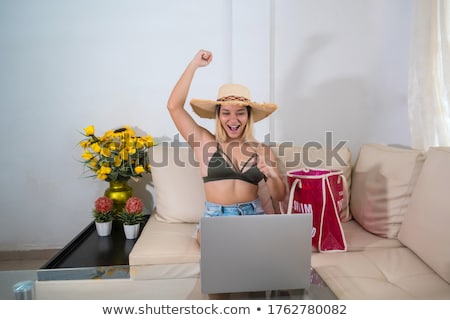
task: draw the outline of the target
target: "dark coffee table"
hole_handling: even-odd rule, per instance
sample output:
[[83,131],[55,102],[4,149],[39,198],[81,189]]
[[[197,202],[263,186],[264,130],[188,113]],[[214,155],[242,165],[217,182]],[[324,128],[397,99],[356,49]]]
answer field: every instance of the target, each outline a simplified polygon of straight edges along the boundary
[[[113,221],[111,236],[102,237],[98,236],[96,230],[94,221],[92,222],[64,247],[58,252],[46,263],[40,269],[72,268],[93,267],[103,266],[124,265],[129,265],[129,254],[138,239],[126,239],[123,229],[122,223],[118,221]],[[146,214],[146,219],[141,225],[141,231],[150,217]]]

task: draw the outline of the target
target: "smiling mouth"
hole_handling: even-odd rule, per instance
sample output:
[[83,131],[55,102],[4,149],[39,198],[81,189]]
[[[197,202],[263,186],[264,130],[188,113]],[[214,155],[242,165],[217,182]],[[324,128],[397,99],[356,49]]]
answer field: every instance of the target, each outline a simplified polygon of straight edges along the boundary
[[227,125],[227,127],[228,127],[230,131],[235,132],[237,132],[240,127],[240,125],[237,125],[233,126]]

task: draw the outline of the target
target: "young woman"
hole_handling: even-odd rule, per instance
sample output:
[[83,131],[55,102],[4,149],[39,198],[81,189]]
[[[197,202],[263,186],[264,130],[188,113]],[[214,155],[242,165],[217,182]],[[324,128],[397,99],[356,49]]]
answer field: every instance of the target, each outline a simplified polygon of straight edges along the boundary
[[[204,118],[216,118],[216,133],[214,134],[197,124],[184,107],[191,83],[197,69],[208,65],[212,60],[212,53],[201,49],[188,65],[173,89],[168,101],[168,110],[179,132],[194,150],[194,154],[200,165],[201,174],[203,178],[206,198],[206,209],[203,216],[264,214],[258,195],[258,183],[264,179],[272,198],[279,201],[285,198],[286,188],[276,166],[276,159],[270,148],[256,141],[253,136],[253,123],[266,117],[278,108],[275,104],[262,104],[251,101],[249,90],[244,86],[236,84],[225,84],[220,88],[217,100],[192,99],[190,103],[195,113]],[[200,244],[200,232],[197,232],[197,239]]]

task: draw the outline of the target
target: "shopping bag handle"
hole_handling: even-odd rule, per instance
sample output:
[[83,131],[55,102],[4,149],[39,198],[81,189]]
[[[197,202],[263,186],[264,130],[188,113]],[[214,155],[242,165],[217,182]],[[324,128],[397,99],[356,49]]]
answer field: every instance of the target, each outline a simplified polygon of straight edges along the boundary
[[350,216],[349,204],[349,200],[350,196],[348,186],[348,182],[344,174],[341,174],[341,178],[343,179],[343,185],[344,197],[346,200],[346,208],[345,212],[341,212],[340,220],[343,221],[348,220]]
[[281,201],[279,201],[280,212],[283,214],[292,214],[292,210],[294,195],[297,185],[299,185],[299,188],[301,188],[301,180],[299,179],[295,179],[291,186],[290,192],[289,194],[288,207],[287,212],[284,212],[283,206]]
[[[282,201],[278,201],[279,205],[280,213],[283,214],[292,214],[293,201],[295,190],[298,184],[299,186],[297,187],[301,188],[301,180],[299,179],[295,179],[290,189],[287,212],[284,212],[283,203]],[[346,208],[345,212],[341,212],[341,213],[340,217],[341,221],[348,220],[350,216],[349,204],[349,200],[350,196],[348,186],[348,182],[344,174],[343,173],[339,175],[342,179],[343,183],[344,198],[346,199]],[[307,168],[303,170],[307,171],[309,169]]]

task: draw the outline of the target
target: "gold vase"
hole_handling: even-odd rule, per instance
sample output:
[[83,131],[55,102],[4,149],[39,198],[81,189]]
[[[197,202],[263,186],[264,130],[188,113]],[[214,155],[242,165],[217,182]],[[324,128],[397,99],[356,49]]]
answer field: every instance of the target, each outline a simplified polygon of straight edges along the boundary
[[113,200],[115,214],[116,214],[122,211],[124,207],[126,202],[133,194],[133,190],[128,184],[128,180],[119,180],[115,181],[109,181],[109,188],[106,189],[104,195],[109,198]]

